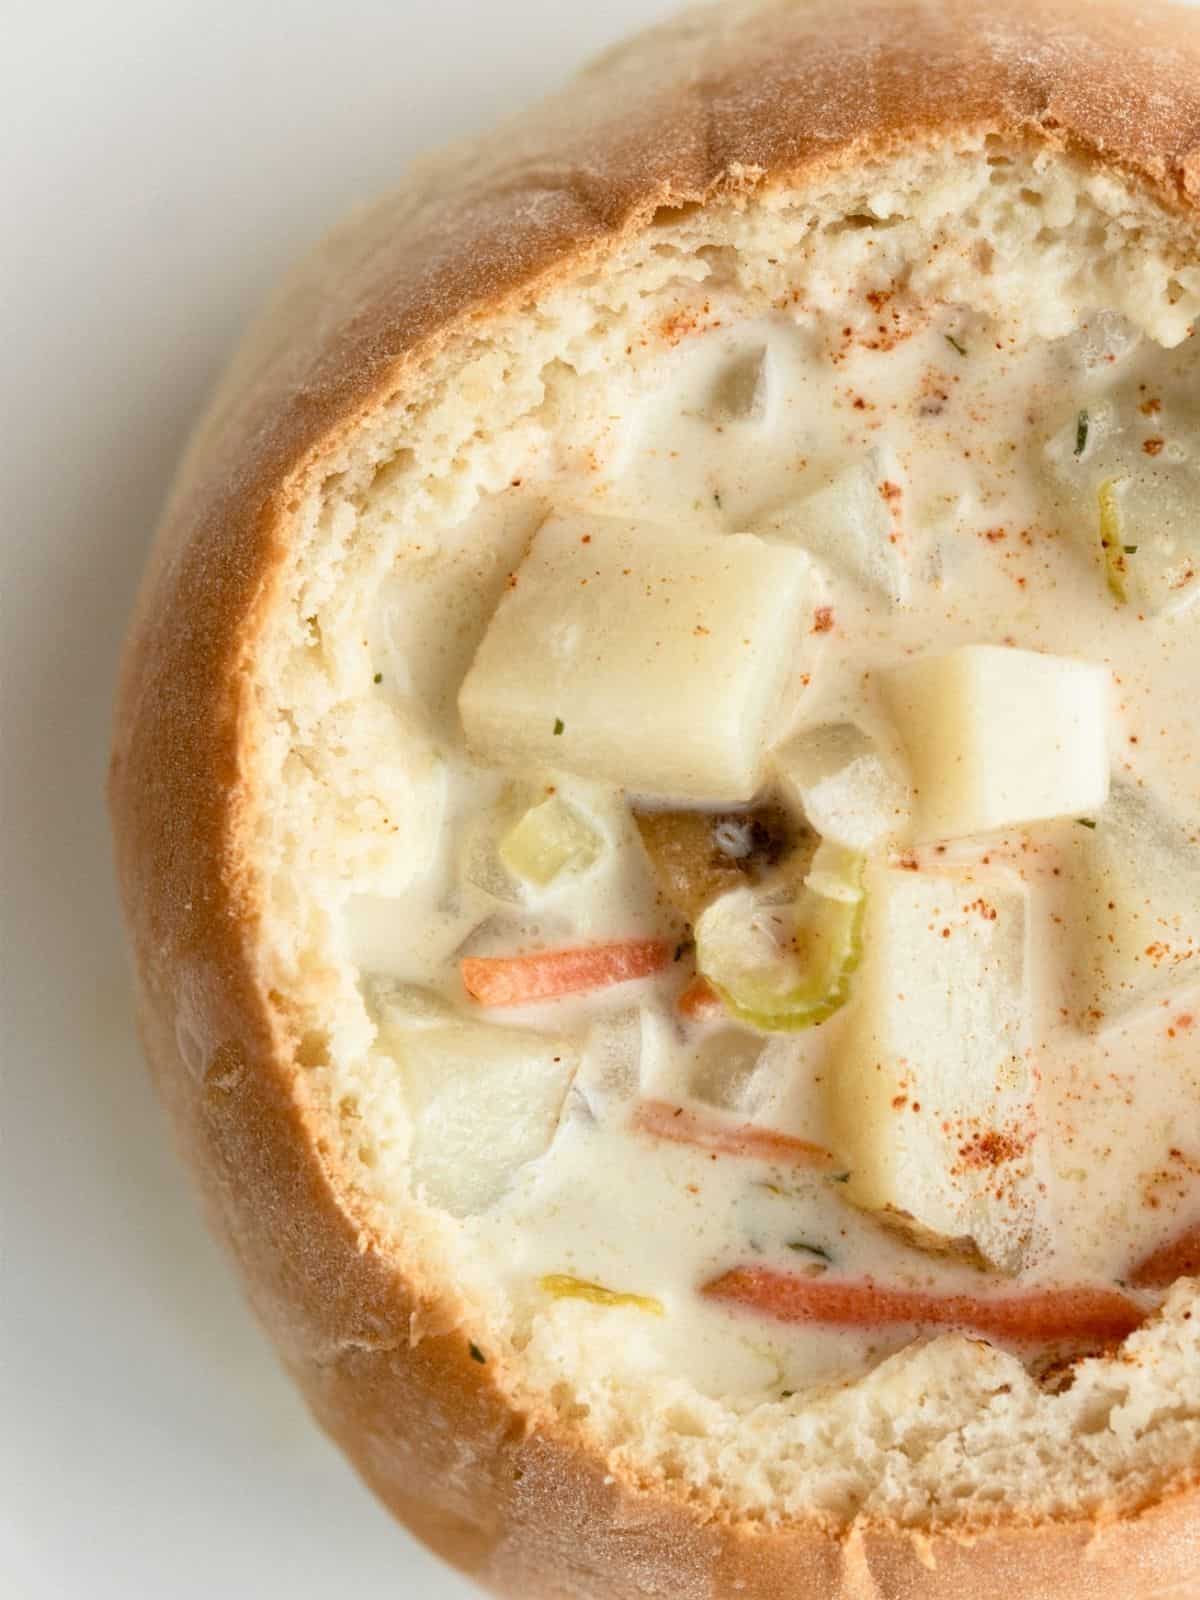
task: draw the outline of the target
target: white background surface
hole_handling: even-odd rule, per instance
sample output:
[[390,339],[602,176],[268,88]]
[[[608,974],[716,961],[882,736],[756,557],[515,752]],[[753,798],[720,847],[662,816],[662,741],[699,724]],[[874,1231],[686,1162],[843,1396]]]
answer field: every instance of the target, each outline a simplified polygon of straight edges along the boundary
[[669,8],[666,0],[279,0],[13,0],[0,11],[0,159],[5,171],[0,271],[3,324],[3,709],[4,1133],[3,1391],[0,1400],[0,1595],[6,1600],[306,1600],[338,1594],[464,1600],[470,1591],[394,1527],[306,1419],[203,1232],[136,1051],[111,876],[102,789],[116,652],[145,548],[186,430],[240,326],[286,261],[351,203],[391,184],[418,150],[481,127],[550,86],[584,55]]

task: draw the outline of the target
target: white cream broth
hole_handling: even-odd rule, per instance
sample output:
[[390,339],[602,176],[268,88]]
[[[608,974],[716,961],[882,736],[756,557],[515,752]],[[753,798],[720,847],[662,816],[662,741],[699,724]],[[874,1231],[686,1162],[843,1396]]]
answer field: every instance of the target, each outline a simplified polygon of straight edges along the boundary
[[[929,319],[883,299],[847,321],[817,328],[791,316],[690,330],[626,401],[608,387],[595,449],[546,450],[509,491],[493,496],[434,550],[408,547],[379,598],[372,646],[380,687],[433,745],[448,777],[440,843],[400,900],[352,900],[346,934],[369,993],[380,978],[434,990],[458,1018],[563,1039],[563,1111],[487,1206],[457,1208],[464,1244],[516,1306],[519,1329],[540,1313],[569,1318],[573,1301],[552,1302],[540,1283],[552,1274],[659,1301],[662,1316],[628,1305],[611,1308],[615,1361],[683,1376],[711,1395],[772,1394],[855,1372],[912,1338],[913,1328],[846,1330],[785,1326],[703,1300],[698,1288],[727,1269],[750,1265],[975,1296],[1013,1292],[1013,1279],[917,1248],[847,1202],[842,1174],[670,1142],[630,1128],[634,1104],[652,1099],[830,1145],[829,1076],[855,1016],[856,997],[819,1027],[770,1037],[729,1020],[687,1021],[674,1008],[695,967],[684,920],[663,901],[620,788],[544,765],[499,772],[467,754],[455,704],[460,686],[496,607],[546,514],[621,517],[663,528],[781,538],[780,510],[821,489],[841,470],[868,461],[886,485],[906,603],[897,605],[823,552],[817,555],[825,590],[812,669],[793,684],[772,739],[845,717],[882,728],[879,674],[905,660],[985,643],[1078,658],[1110,670],[1112,771],[1193,830],[1200,824],[1200,621],[1185,570],[1167,616],[1110,593],[1097,529],[1071,477],[1090,450],[1112,450],[1114,414],[1134,467],[1200,468],[1200,336],[1171,352],[1139,344],[1102,315],[1059,343],[1028,345],[966,313],[944,309]],[[957,871],[973,894],[1006,872],[1029,889],[1030,1042],[1036,1118],[1037,1226],[1015,1284],[1116,1284],[1142,1256],[1200,1218],[1200,992],[1193,976],[1102,1028],[1086,1015],[1075,926],[1077,858],[1089,818],[1068,817],[940,846],[892,847],[917,872]],[[660,975],[531,1007],[485,1010],[468,999],[458,973],[461,959],[653,937],[668,940],[676,957]],[[487,865],[499,807],[509,820],[552,793],[586,819],[599,855],[590,869],[517,897]],[[696,1096],[702,1057],[759,1049],[756,1084],[733,1111],[705,1108]],[[380,1038],[404,1073],[405,1003]],[[625,1053],[614,1084],[594,1069],[609,1034]]]

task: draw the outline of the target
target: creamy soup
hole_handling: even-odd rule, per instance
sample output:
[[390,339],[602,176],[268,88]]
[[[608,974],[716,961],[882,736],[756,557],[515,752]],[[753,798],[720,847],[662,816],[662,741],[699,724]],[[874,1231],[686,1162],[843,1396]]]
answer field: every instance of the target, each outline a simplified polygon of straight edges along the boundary
[[682,1374],[708,1394],[781,1393],[860,1370],[928,1328],[965,1327],[1041,1361],[1111,1345],[1157,1302],[1155,1256],[1200,1220],[1200,338],[1165,352],[1103,314],[1059,341],[1024,343],[981,318],[876,295],[844,322],[780,314],[736,325],[703,313],[677,329],[651,389],[596,421],[593,446],[542,457],[429,553],[413,545],[378,596],[372,639],[377,693],[401,710],[429,758],[410,824],[427,836],[426,864],[401,901],[357,897],[347,910],[346,939],[413,1115],[413,1182],[526,1318],[554,1298],[626,1307],[611,1364]]

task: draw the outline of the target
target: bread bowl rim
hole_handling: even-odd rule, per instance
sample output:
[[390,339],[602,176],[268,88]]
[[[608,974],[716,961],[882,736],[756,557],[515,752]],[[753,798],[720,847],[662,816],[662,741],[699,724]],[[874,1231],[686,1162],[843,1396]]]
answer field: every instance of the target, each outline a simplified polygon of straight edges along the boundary
[[[688,1573],[761,1583],[763,1562],[815,1564],[814,1594],[992,1593],[937,1587],[969,1543],[975,1583],[1011,1581],[1021,1562],[1064,1571],[1083,1548],[1108,1566],[1115,1596],[1131,1563],[1143,1559],[1181,1586],[1200,1562],[1200,1464],[1152,1504],[1098,1517],[928,1533],[859,1521],[840,1533],[809,1525],[762,1529],[620,1481],[559,1426],[516,1415],[458,1331],[453,1294],[399,1274],[330,1166],[320,1122],[296,1093],[295,1048],[285,1010],[260,991],[252,957],[255,884],[244,854],[249,670],[296,504],[365,423],[465,330],[596,267],[664,210],[745,200],[767,186],[798,188],[889,151],[988,135],[1043,144],[1107,169],[1174,216],[1193,242],[1200,230],[1200,88],[1135,126],[1119,103],[1129,86],[1121,7],[1056,4],[1008,10],[1004,25],[1025,51],[976,63],[967,95],[958,78],[985,6],[957,0],[934,26],[927,5],[854,0],[823,33],[820,63],[801,8],[768,7],[771,18],[796,23],[794,50],[749,124],[736,89],[757,59],[752,41],[704,76],[697,137],[696,55],[662,74],[631,135],[613,125],[582,168],[561,138],[562,101],[514,126],[510,147],[419,179],[357,225],[373,236],[384,227],[389,270],[360,249],[354,223],[332,236],[315,277],[340,275],[336,314],[295,333],[311,279],[293,286],[231,372],[194,440],[166,513],[124,661],[110,790],[126,915],[138,956],[142,1026],[152,1067],[220,1233],[234,1251],[253,1301],[317,1414],[395,1511],[448,1558],[515,1593],[569,1578],[583,1510],[598,1580],[632,1593],[628,1528],[659,1523],[652,1545],[681,1593]],[[383,1467],[373,1456],[372,1417],[420,1406],[454,1414],[454,1431],[478,1447],[469,1504],[402,1489],[401,1479],[436,1470],[436,1457]],[[890,38],[891,97],[831,138],[821,123],[831,84],[846,84],[883,32]],[[1185,31],[1176,59],[1200,66],[1200,20],[1170,6],[1141,7],[1156,46]],[[657,71],[622,50],[592,70],[567,121],[582,140],[610,73]],[[1062,25],[1058,65],[1046,75],[1046,30]],[[905,23],[926,28],[923,46],[900,47]],[[552,197],[532,224],[523,204],[533,193]],[[644,49],[664,51],[673,35],[656,29]],[[412,267],[433,239],[441,252]],[[789,64],[808,75],[785,83]]]

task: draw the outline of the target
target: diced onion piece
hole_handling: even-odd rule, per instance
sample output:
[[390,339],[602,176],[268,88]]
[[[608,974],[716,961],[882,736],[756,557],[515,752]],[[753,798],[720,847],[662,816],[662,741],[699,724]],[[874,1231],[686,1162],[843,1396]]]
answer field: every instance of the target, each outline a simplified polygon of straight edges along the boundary
[[766,347],[760,346],[738,353],[718,371],[704,405],[704,414],[708,420],[718,423],[761,423],[767,415],[770,379],[770,358]]
[[564,1122],[580,1122],[590,1125],[620,1119],[639,1093],[642,1083],[646,1050],[646,1015],[642,1007],[600,1017],[590,1025],[585,1038],[579,1063],[564,1110]]
[[1141,392],[1129,385],[1118,401],[1103,400],[1072,411],[1046,443],[1045,458],[1065,527],[1086,540],[1097,555],[1114,598],[1150,618],[1178,616],[1200,600],[1200,415],[1176,399],[1148,412],[1139,402]]
[[578,1299],[606,1307],[631,1307],[655,1316],[664,1316],[664,1308],[661,1301],[653,1297],[616,1291],[595,1283],[564,1274],[550,1274],[540,1278],[540,1288],[555,1299]]
[[688,1093],[692,1098],[725,1111],[739,1111],[744,1115],[754,1116],[759,1109],[755,1093],[758,1064],[764,1049],[764,1041],[756,1035],[738,1028],[722,1028],[706,1036],[692,1052],[687,1081]]
[[1086,322],[1065,341],[1065,350],[1086,374],[1100,373],[1109,377],[1114,366],[1125,359],[1136,347],[1141,337],[1139,330],[1125,318],[1114,312],[1103,310],[1090,313]]
[[695,927],[698,969],[719,992],[732,1015],[765,1031],[790,1031],[817,1025],[839,1010],[849,996],[850,979],[860,959],[863,907],[862,858],[832,846],[821,845],[803,887],[782,900],[770,892],[741,888],[719,898],[702,914]]
[[885,842],[900,843],[911,828],[912,798],[908,785],[878,743],[853,722],[839,722],[804,730],[775,753],[774,763],[781,792],[820,836],[864,854]]
[[571,805],[555,794],[530,809],[505,835],[499,844],[498,853],[500,862],[517,879],[544,888],[563,875],[576,876],[590,868],[599,857],[603,842],[600,836]]

